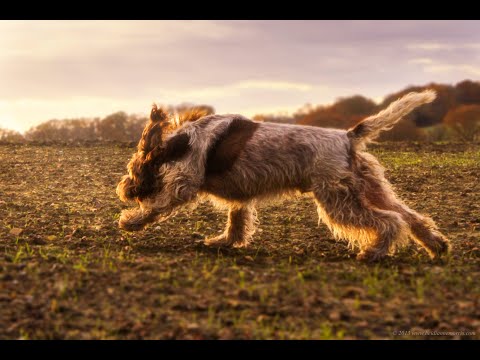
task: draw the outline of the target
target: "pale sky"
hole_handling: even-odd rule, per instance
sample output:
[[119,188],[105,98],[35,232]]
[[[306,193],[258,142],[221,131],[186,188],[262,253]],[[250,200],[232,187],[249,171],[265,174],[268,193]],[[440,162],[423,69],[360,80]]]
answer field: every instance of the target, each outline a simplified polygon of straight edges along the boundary
[[16,21],[2,20],[0,24],[0,127],[23,131],[48,119],[102,116],[122,110],[128,113],[148,113],[151,103],[174,104],[185,102],[213,105],[218,113],[239,113],[250,116],[260,113],[292,112],[306,104],[328,104],[340,97],[361,94],[378,101],[387,94],[398,91],[409,85],[423,85],[432,81],[453,84],[465,79],[480,80],[480,21],[141,21]]

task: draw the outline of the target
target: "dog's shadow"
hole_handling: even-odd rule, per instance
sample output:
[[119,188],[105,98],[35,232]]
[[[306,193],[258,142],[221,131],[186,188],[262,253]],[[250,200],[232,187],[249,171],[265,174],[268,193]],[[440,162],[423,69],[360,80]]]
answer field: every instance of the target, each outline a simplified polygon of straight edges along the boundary
[[132,243],[133,252],[144,255],[149,255],[161,253],[171,255],[200,254],[210,258],[216,259],[220,257],[234,259],[238,265],[254,266],[259,265],[272,265],[287,261],[296,265],[300,265],[313,259],[326,263],[353,262],[357,263],[361,266],[378,266],[384,268],[389,268],[397,266],[419,266],[427,264],[444,265],[448,262],[448,258],[430,259],[426,253],[413,244],[408,246],[392,256],[388,256],[376,262],[363,262],[356,259],[357,251],[350,249],[346,243],[329,238],[318,239],[318,235],[305,239],[301,246],[287,242],[256,241],[246,248],[220,247],[208,246],[204,244],[204,236],[193,235],[174,239],[161,239],[157,238],[145,239]]

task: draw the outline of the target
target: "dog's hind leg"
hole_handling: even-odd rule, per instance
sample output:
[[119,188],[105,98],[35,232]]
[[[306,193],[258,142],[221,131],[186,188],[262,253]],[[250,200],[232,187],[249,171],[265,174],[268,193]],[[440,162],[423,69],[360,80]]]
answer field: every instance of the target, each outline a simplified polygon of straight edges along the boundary
[[440,232],[432,219],[427,216],[418,213],[409,207],[396,197],[391,185],[384,177],[383,173],[383,169],[376,159],[369,154],[363,153],[361,157],[358,157],[360,172],[357,174],[362,178],[363,192],[368,202],[373,206],[386,210],[392,210],[398,212],[402,217],[409,227],[411,238],[425,249],[432,258],[448,252],[450,248],[449,240]]
[[403,208],[401,214],[410,227],[412,238],[427,251],[431,258],[434,258],[450,251],[450,245],[449,241],[438,229],[433,220],[429,217],[420,214],[411,209],[404,204],[398,204]]
[[352,181],[353,177],[344,181],[332,183],[324,182],[322,186],[314,190],[319,216],[326,224],[336,238],[347,239],[352,247],[358,245],[361,251],[357,256],[358,260],[373,261],[381,259],[390,252],[398,245],[408,240],[408,226],[400,214],[394,211],[381,209],[371,206],[362,199],[358,189]]
[[254,206],[251,202],[247,204],[235,205],[231,205],[229,209],[227,226],[224,233],[216,237],[206,239],[204,243],[209,246],[221,246],[246,247],[250,242],[255,231],[256,215],[256,211]]
[[[408,225],[412,239],[426,250],[430,257],[433,258],[449,252],[450,246],[448,239],[439,231],[433,220],[429,217],[418,213],[404,204],[401,200],[397,199],[390,186],[386,181],[376,184],[380,190],[380,197],[378,191],[366,191],[367,197],[373,205],[383,209],[393,210],[399,213]],[[372,185],[370,180],[370,187]]]

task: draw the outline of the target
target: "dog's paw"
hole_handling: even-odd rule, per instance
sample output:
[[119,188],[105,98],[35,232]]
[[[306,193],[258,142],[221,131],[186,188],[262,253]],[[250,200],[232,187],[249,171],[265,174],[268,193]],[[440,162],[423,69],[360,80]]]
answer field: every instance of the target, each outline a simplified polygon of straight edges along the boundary
[[422,244],[427,251],[430,258],[436,260],[440,258],[444,255],[450,254],[451,250],[451,245],[447,238],[440,234],[440,235],[435,234],[431,239],[427,248],[426,244]]
[[437,243],[434,251],[436,256],[441,257],[439,256],[445,255],[450,253],[451,249],[451,245],[449,241],[445,238],[443,236]]
[[245,248],[249,246],[249,242],[247,241],[241,241],[237,242],[234,242],[232,246],[235,248]]
[[207,246],[212,247],[228,247],[232,245],[232,242],[223,234],[213,238],[206,238],[203,243]]
[[369,251],[367,250],[359,253],[356,258],[357,260],[368,263],[373,263],[381,260],[385,258],[386,256],[385,254],[381,254],[377,252],[373,251]]
[[244,248],[248,246],[249,245],[249,241],[235,241],[231,239],[227,238],[225,234],[212,238],[208,238],[204,240],[204,244],[211,247],[227,247],[240,248]]

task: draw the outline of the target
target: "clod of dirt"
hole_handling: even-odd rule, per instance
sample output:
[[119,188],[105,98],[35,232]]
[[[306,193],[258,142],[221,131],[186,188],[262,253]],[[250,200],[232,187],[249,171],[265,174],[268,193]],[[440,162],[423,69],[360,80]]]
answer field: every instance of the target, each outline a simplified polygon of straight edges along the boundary
[[23,232],[24,230],[20,228],[12,228],[9,233],[12,235],[16,236],[20,236]]

